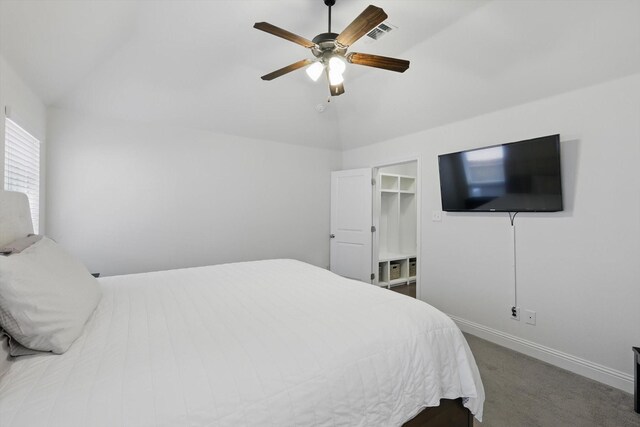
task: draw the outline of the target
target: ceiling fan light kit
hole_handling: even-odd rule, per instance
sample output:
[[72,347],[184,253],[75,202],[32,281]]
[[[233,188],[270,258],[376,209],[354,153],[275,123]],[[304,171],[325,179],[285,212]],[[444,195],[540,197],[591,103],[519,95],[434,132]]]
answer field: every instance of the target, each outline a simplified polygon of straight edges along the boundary
[[324,67],[322,63],[317,61],[315,62],[314,62],[306,68],[306,72],[307,74],[314,82],[318,80],[322,73],[324,69]]
[[381,23],[388,17],[382,8],[370,5],[339,34],[331,32],[331,7],[335,4],[335,0],[323,0],[328,9],[328,32],[319,34],[310,40],[265,22],[255,23],[253,27],[310,49],[316,60],[302,60],[260,77],[264,80],[269,81],[295,70],[306,66],[306,73],[314,81],[318,80],[324,70],[327,77],[331,96],[337,96],[344,93],[344,78],[343,74],[346,69],[346,62],[354,64],[383,69],[402,73],[408,69],[410,62],[405,60],[355,52],[347,53],[348,47]]

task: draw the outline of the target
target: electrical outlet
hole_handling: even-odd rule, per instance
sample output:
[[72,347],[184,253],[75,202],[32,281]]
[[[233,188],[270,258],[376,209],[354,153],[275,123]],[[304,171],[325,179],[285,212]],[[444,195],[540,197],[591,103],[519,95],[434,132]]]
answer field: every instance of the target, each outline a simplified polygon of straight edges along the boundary
[[536,323],[536,312],[531,310],[525,310],[525,320],[527,324],[535,325]]
[[441,211],[437,211],[435,210],[433,211],[432,212],[432,221],[436,222],[440,222],[442,218],[441,213]]
[[511,306],[509,310],[510,310],[510,315],[511,319],[518,321],[520,320],[520,307]]

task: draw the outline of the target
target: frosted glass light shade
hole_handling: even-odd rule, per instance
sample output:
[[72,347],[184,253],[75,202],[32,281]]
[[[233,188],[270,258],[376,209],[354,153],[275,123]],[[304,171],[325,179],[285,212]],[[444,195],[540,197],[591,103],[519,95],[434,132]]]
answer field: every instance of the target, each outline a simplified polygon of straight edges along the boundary
[[344,79],[342,73],[340,73],[332,69],[330,69],[328,73],[329,82],[331,86],[339,85],[339,84],[343,83]]
[[309,77],[314,81],[317,81],[320,76],[321,75],[324,68],[321,62],[315,62],[314,63],[307,67],[306,72]]
[[330,71],[334,71],[341,75],[345,70],[346,69],[346,65],[344,61],[338,57],[337,56],[333,56],[329,61],[329,69]]

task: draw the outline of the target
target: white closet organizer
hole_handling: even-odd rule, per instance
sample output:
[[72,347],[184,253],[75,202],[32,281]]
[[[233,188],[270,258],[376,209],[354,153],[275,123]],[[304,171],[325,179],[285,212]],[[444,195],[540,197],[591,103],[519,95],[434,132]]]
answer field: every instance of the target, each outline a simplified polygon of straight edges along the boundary
[[389,287],[412,282],[416,280],[416,266],[417,262],[416,253],[417,217],[416,194],[416,179],[412,176],[401,175],[386,173],[380,173],[378,177],[379,189],[378,248],[378,264],[377,285]]

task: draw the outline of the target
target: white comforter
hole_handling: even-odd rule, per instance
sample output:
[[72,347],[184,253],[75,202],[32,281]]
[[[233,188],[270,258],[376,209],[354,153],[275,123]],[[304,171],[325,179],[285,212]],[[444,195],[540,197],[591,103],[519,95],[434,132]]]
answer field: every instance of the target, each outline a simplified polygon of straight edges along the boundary
[[15,361],[0,381],[0,426],[25,426],[97,426],[399,426],[427,406],[436,406],[441,398],[466,397],[466,406],[481,419],[484,394],[475,361],[461,332],[447,316],[425,303],[373,286],[341,278],[325,270],[292,260],[272,260],[103,278],[103,299],[80,337],[66,354],[23,357]]

